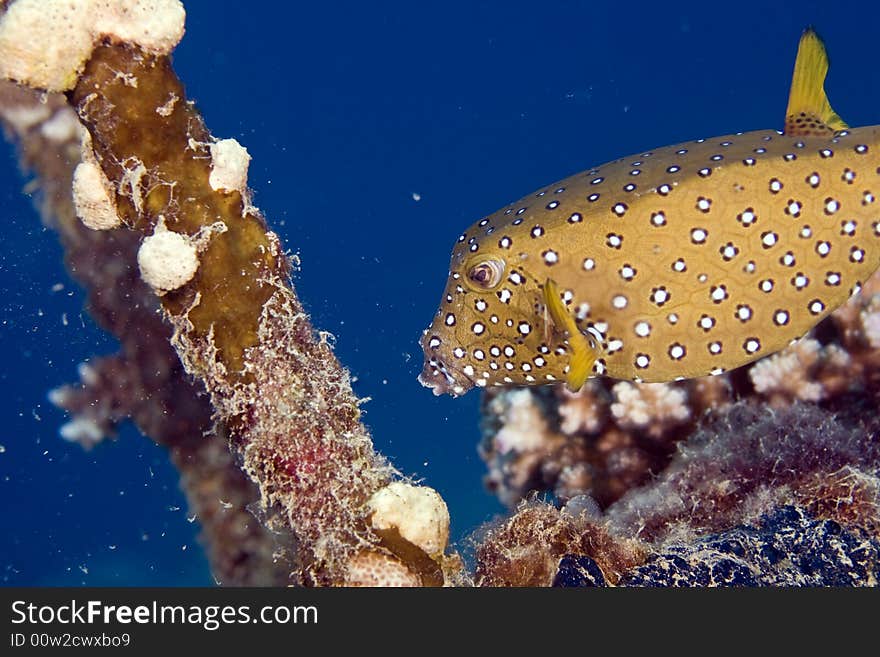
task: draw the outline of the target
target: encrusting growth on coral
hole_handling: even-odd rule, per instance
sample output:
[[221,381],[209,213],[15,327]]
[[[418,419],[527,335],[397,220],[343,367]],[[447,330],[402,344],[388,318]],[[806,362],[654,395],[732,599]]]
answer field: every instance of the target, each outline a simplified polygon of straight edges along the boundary
[[623,572],[643,562],[647,554],[647,546],[639,541],[616,538],[610,535],[600,519],[587,512],[556,509],[549,505],[536,503],[523,505],[513,517],[498,527],[490,528],[477,548],[477,584],[481,586],[550,586],[557,572],[560,560],[567,555],[584,555],[594,560],[606,579],[615,584]]
[[[191,103],[178,102],[168,115],[154,111],[171,95],[186,98],[166,59],[153,57],[124,45],[97,47],[70,96],[91,136],[98,160],[117,189],[117,208],[124,223],[148,235],[138,254],[144,272],[142,252],[161,234],[160,221],[179,238],[166,251],[189,263],[193,254],[186,241],[221,221],[225,229],[214,234],[195,266],[180,266],[182,280],[169,283],[161,304],[175,328],[174,343],[188,371],[205,381],[218,415],[231,426],[231,437],[249,474],[259,483],[266,507],[278,507],[298,540],[298,555],[304,562],[303,581],[330,584],[345,577],[347,560],[358,550],[380,542],[365,521],[365,505],[370,496],[390,481],[392,470],[376,453],[359,419],[358,401],[325,339],[317,337],[288,282],[288,265],[277,238],[249,205],[247,189],[213,189],[212,140]],[[136,87],[125,82],[136,78]]]
[[876,585],[880,576],[880,444],[876,439],[880,425],[875,414],[866,421],[864,402],[836,415],[804,402],[777,411],[741,401],[724,409],[715,422],[697,431],[687,442],[681,444],[668,466],[655,480],[633,489],[602,511],[591,497],[573,497],[560,511],[547,503],[522,503],[511,518],[485,530],[478,548],[477,582],[486,585],[531,586],[605,586],[810,585]]
[[869,504],[876,491],[870,482],[877,477],[880,460],[880,445],[875,437],[880,426],[875,416],[866,427],[855,415],[835,417],[813,405],[799,403],[789,408],[775,411],[740,402],[681,445],[667,468],[648,487],[631,491],[608,509],[606,517],[615,532],[654,541],[665,540],[682,527],[693,533],[705,534],[752,521],[774,507],[792,503],[808,508],[818,516],[876,531],[880,506]]
[[[123,223],[145,235],[138,261],[150,260],[143,252],[149,250],[157,262],[148,270],[165,273],[163,308],[175,321],[179,340],[187,341],[191,368],[209,367],[208,358],[232,380],[246,379],[245,350],[257,345],[262,309],[287,279],[287,262],[274,235],[255,211],[248,213],[247,190],[214,190],[208,181],[212,175],[211,138],[193,105],[181,100],[167,116],[154,111],[171,96],[186,97],[166,57],[155,57],[128,45],[97,46],[69,97],[90,134],[95,155],[116,194],[116,209]],[[226,228],[215,233],[203,252],[197,256],[189,241],[219,222]]]
[[118,424],[130,417],[143,433],[166,448],[179,471],[191,512],[200,522],[201,534],[216,581],[231,585],[287,584],[291,565],[276,555],[276,539],[246,508],[260,499],[256,488],[234,462],[225,441],[225,431],[219,424],[212,436],[211,408],[203,387],[188,378],[169,343],[171,329],[159,316],[157,298],[141,279],[134,264],[139,242],[136,234],[122,228],[99,233],[83,225],[76,217],[70,185],[80,154],[79,120],[61,95],[33,92],[0,80],[0,118],[8,135],[18,141],[23,166],[37,174],[41,213],[46,224],[57,232],[65,251],[67,264],[73,276],[87,290],[89,311],[96,321],[120,340],[120,353],[94,359],[80,366],[81,383],[52,390],[49,399],[72,414],[74,418],[60,429],[63,437],[89,447],[115,433]]
[[[880,575],[880,541],[855,528],[843,526],[832,520],[817,518],[801,507],[786,505],[764,514],[752,524],[738,526],[715,534],[663,545],[647,560],[613,581],[623,587],[766,586],[877,586]],[[560,587],[602,587],[610,584],[601,568],[589,556],[568,554],[561,559],[552,585]]]

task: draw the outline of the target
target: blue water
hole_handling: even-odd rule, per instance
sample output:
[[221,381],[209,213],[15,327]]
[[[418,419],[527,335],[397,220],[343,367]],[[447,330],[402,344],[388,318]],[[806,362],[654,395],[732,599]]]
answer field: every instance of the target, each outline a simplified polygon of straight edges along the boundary
[[[876,52],[863,26],[878,24],[880,4],[857,2],[838,15],[828,2],[711,4],[704,2],[636,3],[557,2],[329,3],[221,2],[187,1],[187,34],[174,56],[176,68],[215,136],[236,138],[251,152],[250,184],[270,224],[303,262],[294,282],[317,327],[337,335],[337,354],[355,375],[358,395],[371,397],[365,416],[378,448],[401,470],[437,488],[450,506],[456,542],[503,509],[482,487],[483,465],[477,455],[479,394],[438,399],[416,382],[422,358],[416,341],[439,302],[453,240],[472,221],[549,182],[623,155],[692,138],[781,126],[797,39],[805,25],[814,24],[828,45],[833,64],[827,86],[833,106],[853,126],[880,122],[880,80]],[[65,273],[55,235],[43,229],[22,188],[11,147],[0,148],[0,200],[4,230],[0,252],[0,343],[6,360],[0,374],[0,488],[4,529],[0,544],[0,582],[9,585],[142,585],[209,584],[213,582],[173,470],[162,450],[128,426],[118,438],[87,452],[57,436],[65,417],[45,401],[48,389],[77,379],[76,364],[116,348],[82,310],[83,294]]]

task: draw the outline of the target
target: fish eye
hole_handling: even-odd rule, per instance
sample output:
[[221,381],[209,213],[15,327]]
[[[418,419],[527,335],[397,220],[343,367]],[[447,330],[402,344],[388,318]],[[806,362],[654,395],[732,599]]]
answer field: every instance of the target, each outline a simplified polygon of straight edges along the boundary
[[490,289],[498,285],[501,281],[505,267],[504,261],[497,259],[482,260],[470,267],[467,273],[467,280],[476,287],[482,289]]

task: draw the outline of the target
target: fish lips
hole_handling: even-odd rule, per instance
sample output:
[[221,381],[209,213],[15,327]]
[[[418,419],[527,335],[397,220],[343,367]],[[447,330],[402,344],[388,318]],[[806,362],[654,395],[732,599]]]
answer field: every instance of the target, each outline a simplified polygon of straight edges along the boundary
[[436,396],[447,394],[457,397],[463,395],[475,385],[473,380],[462,372],[439,358],[439,354],[426,351],[424,366],[422,371],[418,378],[419,382],[424,386],[430,388]]

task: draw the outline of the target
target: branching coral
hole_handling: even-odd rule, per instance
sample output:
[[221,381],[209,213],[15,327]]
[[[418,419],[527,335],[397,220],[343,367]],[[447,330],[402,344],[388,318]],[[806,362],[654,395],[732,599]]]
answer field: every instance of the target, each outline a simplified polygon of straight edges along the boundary
[[[643,482],[666,463],[675,443],[689,434],[704,411],[713,406],[721,407],[730,400],[730,391],[726,380],[714,377],[678,384],[637,384],[592,379],[579,393],[571,393],[565,387],[509,390],[491,389],[484,394],[484,434],[480,452],[489,465],[488,484],[511,507],[531,491],[550,490],[563,501],[580,494],[590,494],[604,507],[631,488]],[[523,421],[522,414],[529,414],[528,422]],[[519,440],[511,441],[509,436],[521,436]]]
[[71,191],[72,175],[81,155],[79,121],[62,96],[41,94],[0,81],[0,118],[9,136],[19,141],[23,166],[37,173],[43,220],[55,229],[64,247],[69,270],[87,292],[90,315],[121,341],[121,353],[93,360],[80,366],[81,383],[53,390],[49,398],[74,416],[61,430],[62,436],[88,446],[115,434],[117,425],[130,417],[145,435],[167,447],[177,468],[193,514],[198,518],[215,577],[221,582],[234,585],[281,584],[288,582],[290,564],[276,554],[276,539],[246,509],[258,500],[258,490],[234,463],[223,438],[226,429],[218,425],[219,436],[212,436],[211,408],[203,387],[188,378],[169,343],[171,329],[158,315],[155,295],[141,280],[133,264],[138,246],[137,236],[125,229],[98,233],[84,226],[75,216]]

